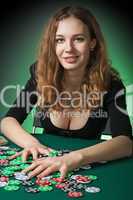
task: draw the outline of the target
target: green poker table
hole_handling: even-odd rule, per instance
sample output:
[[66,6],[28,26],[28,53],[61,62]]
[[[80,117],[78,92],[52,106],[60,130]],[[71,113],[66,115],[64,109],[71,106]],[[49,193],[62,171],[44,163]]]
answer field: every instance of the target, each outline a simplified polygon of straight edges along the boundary
[[[92,168],[87,170],[82,170],[75,172],[75,174],[90,175],[96,175],[99,179],[95,180],[93,186],[100,187],[101,191],[98,193],[89,193],[85,192],[83,197],[80,198],[83,200],[95,200],[93,199],[100,200],[129,200],[133,199],[133,158],[131,157],[132,158],[127,158],[121,159],[114,161],[108,162],[104,164],[98,164],[92,165]],[[7,191],[2,188],[0,188],[0,198],[4,200],[56,200],[54,199],[61,200],[74,199],[76,198],[71,198],[66,195],[68,194],[54,187],[53,191],[36,193],[27,193],[22,186],[19,190],[15,191]],[[46,133],[42,134],[36,134],[35,137],[37,137],[40,141],[46,145],[55,149],[67,149],[74,150],[82,148],[93,145],[102,141],[98,140],[90,140],[77,138],[73,138],[55,135],[49,134],[44,134]],[[16,146],[9,141],[7,145],[12,146],[10,147],[14,147]]]

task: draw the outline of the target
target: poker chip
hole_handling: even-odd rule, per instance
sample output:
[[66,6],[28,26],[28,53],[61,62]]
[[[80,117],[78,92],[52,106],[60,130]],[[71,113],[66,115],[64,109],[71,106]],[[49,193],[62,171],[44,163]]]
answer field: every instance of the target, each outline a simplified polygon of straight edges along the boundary
[[0,151],[0,155],[3,155],[4,153],[1,149]]
[[91,193],[97,193],[101,191],[102,190],[98,187],[87,187],[85,190],[86,192]]
[[37,185],[45,186],[46,185],[51,185],[51,182],[47,180],[37,179],[36,182]]
[[10,191],[15,191],[19,189],[21,187],[14,185],[10,185],[12,186],[8,185],[4,187],[5,190]]
[[50,180],[51,184],[56,185],[58,183],[56,181],[52,180]]
[[4,155],[0,155],[0,160],[4,160],[8,158],[8,156]]
[[51,151],[48,155],[48,157],[54,157],[58,156],[58,151],[55,150]]
[[39,191],[39,189],[38,188],[28,187],[29,188],[25,188],[25,191],[29,193],[38,193]]
[[72,171],[76,172],[80,170],[80,168],[76,168]]
[[7,166],[9,162],[7,159],[1,159],[0,162],[0,166]]
[[88,177],[92,180],[96,180],[97,178],[97,176],[95,175],[89,175]]
[[9,183],[1,181],[0,181],[0,188],[3,187],[4,187]]
[[0,150],[8,150],[10,148],[7,146],[0,146]]
[[53,178],[51,179],[57,182],[61,183],[65,182],[65,180],[61,178]]
[[9,171],[5,170],[6,171],[3,170],[2,174],[5,176],[13,176],[14,172],[13,171]]
[[6,176],[1,176],[0,178],[0,182],[8,182],[9,178]]
[[43,186],[45,187],[40,186],[39,188],[38,186],[39,191],[40,191],[44,192],[53,190],[53,187],[51,186]]
[[89,164],[87,165],[81,166],[80,169],[82,169],[87,170],[92,168],[93,167]]
[[55,187],[61,189],[65,187],[65,184],[56,184]]
[[40,178],[43,180],[49,180],[54,176],[50,175],[52,176],[47,176]]
[[8,185],[20,185],[21,183],[21,181],[17,180],[9,180],[8,183]]
[[82,192],[78,192],[74,191],[75,192],[68,192],[68,197],[71,197],[73,198],[76,197],[74,198],[81,197],[83,196],[83,193]]
[[29,178],[25,173],[19,172],[17,172],[14,174],[15,178],[15,179],[23,181],[26,180],[30,179]]
[[90,183],[91,181],[91,180],[88,176],[76,175],[72,175],[71,178],[72,179],[76,180],[78,183]]
[[73,175],[69,178],[76,180],[77,177],[82,175],[78,174],[75,174],[77,175]]
[[16,152],[12,150],[8,150],[10,151],[6,151],[6,154],[11,156],[12,155],[16,154]]
[[30,180],[24,180],[23,182],[22,180],[22,185],[25,186],[30,186],[28,187],[33,186],[36,184],[32,181]]
[[19,167],[22,171],[24,169],[30,166],[29,165],[29,164],[20,164]]

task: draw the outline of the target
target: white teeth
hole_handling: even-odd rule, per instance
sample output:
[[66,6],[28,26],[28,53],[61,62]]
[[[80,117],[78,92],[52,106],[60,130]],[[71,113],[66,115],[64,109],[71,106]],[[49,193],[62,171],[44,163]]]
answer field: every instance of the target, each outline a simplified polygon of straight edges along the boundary
[[71,58],[66,58],[65,60],[68,62],[74,62],[78,59],[75,57]]

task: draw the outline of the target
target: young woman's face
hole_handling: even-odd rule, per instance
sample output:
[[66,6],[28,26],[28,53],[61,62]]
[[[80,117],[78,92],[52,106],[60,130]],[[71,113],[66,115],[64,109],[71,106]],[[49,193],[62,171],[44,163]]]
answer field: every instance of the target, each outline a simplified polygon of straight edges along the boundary
[[61,21],[59,23],[56,34],[56,54],[58,59],[60,63],[64,68],[64,69],[69,70],[83,68],[85,68],[89,61],[90,53],[90,49],[95,47],[95,39],[91,40],[88,28],[87,27],[82,21],[74,17],[69,17],[65,19],[64,19]]

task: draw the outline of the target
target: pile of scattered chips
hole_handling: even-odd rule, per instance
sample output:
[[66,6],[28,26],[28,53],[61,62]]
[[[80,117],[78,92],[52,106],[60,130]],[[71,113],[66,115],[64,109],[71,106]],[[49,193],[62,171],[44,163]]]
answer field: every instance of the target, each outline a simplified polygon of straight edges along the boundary
[[[7,191],[15,191],[23,187],[26,192],[31,193],[37,193],[42,192],[51,191],[54,189],[59,189],[63,191],[67,194],[68,197],[74,198],[81,197],[85,195],[85,193],[96,193],[101,191],[102,190],[98,187],[94,187],[94,185],[89,185],[92,183],[97,179],[97,176],[93,175],[86,175],[76,174],[74,173],[78,171],[81,169],[90,169],[92,165],[87,165],[80,168],[75,169],[73,172],[69,172],[64,180],[63,181],[60,177],[60,173],[58,172],[52,174],[52,175],[44,177],[40,179],[32,178],[30,181],[27,175],[21,172],[21,171],[29,166],[33,159],[29,159],[26,163],[23,163],[21,157],[18,157],[12,160],[9,160],[8,157],[17,153],[18,149],[14,149],[7,146],[1,146],[0,149],[0,188],[2,188]],[[70,152],[70,150],[59,150],[57,151],[53,151],[48,154],[50,155],[40,155],[40,157],[50,157],[61,156],[65,154]]]

